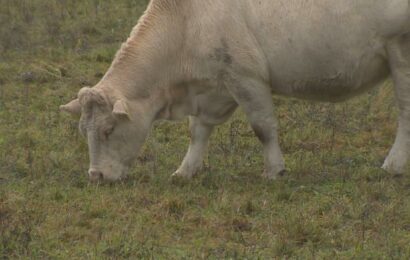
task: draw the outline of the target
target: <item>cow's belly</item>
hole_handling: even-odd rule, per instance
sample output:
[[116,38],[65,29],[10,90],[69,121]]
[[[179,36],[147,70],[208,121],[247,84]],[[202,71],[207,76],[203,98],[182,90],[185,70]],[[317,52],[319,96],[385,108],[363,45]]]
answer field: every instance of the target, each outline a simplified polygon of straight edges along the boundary
[[273,92],[278,94],[306,99],[335,102],[344,100],[361,93],[377,85],[385,80],[389,76],[390,72],[387,60],[379,56],[375,56],[370,59],[366,59],[356,62],[358,65],[338,69],[329,67],[326,69],[329,73],[320,73],[324,71],[318,70],[318,73],[313,73],[305,70],[302,72],[293,74],[285,73],[287,74],[275,73],[275,79],[272,84]]
[[203,93],[195,97],[194,103],[196,107],[193,111],[196,113],[191,113],[190,115],[200,118],[202,122],[212,125],[217,125],[222,123],[226,121],[236,109],[237,103],[225,88],[220,89],[214,89],[206,93]]

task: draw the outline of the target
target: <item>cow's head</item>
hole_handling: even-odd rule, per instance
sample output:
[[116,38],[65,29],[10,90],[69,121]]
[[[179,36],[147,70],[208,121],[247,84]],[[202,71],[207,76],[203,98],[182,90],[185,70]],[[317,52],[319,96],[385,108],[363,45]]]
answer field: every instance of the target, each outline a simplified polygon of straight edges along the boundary
[[97,181],[102,180],[113,181],[121,179],[128,170],[137,156],[138,152],[144,141],[150,129],[150,124],[142,117],[144,116],[135,105],[130,105],[126,99],[120,99],[110,100],[101,89],[89,88],[82,88],[78,94],[78,98],[65,105],[60,107],[60,110],[73,114],[81,114],[79,125],[80,132],[87,140],[89,149],[90,165],[88,173],[91,181]]

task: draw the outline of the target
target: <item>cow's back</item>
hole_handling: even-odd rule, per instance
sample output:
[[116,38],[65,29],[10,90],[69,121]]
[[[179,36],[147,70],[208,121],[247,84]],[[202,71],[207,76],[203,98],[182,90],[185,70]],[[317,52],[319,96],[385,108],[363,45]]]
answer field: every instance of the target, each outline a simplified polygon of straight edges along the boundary
[[212,53],[218,50],[230,55],[232,64],[221,64],[227,67],[239,65],[242,71],[251,70],[270,83],[274,92],[287,95],[321,99],[337,99],[347,97],[365,89],[379,82],[389,74],[385,48],[391,38],[407,30],[408,6],[407,0],[398,0],[360,1],[312,0],[302,1],[294,0],[266,1],[240,0],[242,1],[193,1],[194,14],[192,19],[196,21],[191,29],[193,52],[205,58],[219,56]]
[[408,30],[408,0],[400,0],[359,1],[353,0],[340,1],[334,0],[314,0],[300,1],[296,0],[264,1],[255,1],[247,0],[246,17],[248,25],[258,41],[259,46],[266,58],[269,68],[271,84],[274,91],[282,94],[309,98],[326,99],[342,99],[373,86],[389,75],[386,47],[387,43],[396,36]]

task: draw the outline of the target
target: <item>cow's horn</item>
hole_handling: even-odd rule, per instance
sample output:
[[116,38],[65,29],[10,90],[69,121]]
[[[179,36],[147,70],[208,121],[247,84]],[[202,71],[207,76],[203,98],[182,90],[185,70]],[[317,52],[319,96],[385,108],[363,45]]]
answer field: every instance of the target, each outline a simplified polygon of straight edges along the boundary
[[129,115],[127,105],[125,101],[123,100],[120,100],[116,101],[113,107],[113,112],[112,112],[115,117],[125,117],[129,118]]

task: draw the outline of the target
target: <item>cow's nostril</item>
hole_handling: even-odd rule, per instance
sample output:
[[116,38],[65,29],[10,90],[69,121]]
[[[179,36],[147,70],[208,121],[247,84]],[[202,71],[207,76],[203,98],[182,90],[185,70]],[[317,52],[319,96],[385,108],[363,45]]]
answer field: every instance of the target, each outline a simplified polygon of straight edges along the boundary
[[101,171],[93,170],[89,170],[89,177],[91,181],[95,182],[102,181],[104,178],[104,176],[102,172]]

